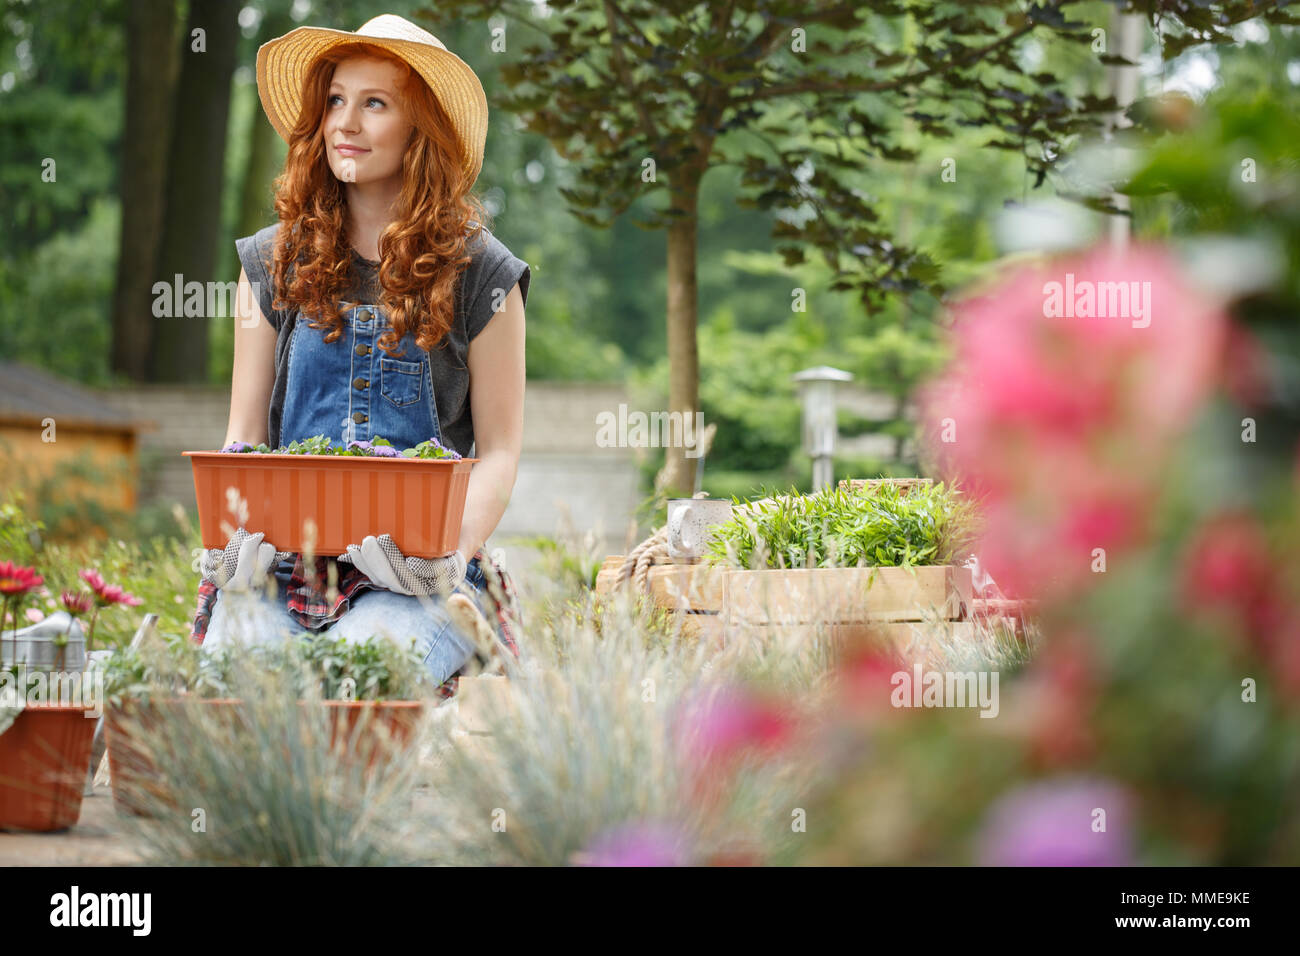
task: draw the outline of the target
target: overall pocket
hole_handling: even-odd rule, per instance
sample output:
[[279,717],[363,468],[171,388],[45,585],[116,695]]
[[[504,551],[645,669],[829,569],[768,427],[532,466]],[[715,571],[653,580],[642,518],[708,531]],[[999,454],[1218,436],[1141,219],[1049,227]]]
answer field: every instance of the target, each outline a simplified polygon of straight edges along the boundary
[[412,404],[420,400],[422,392],[423,366],[418,362],[409,362],[383,357],[380,361],[381,395],[392,404],[399,407]]

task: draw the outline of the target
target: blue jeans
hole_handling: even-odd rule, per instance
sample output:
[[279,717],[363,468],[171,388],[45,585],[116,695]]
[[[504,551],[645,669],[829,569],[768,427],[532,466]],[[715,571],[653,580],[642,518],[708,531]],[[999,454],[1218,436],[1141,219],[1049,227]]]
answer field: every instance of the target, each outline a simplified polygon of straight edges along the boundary
[[[373,588],[355,594],[347,611],[336,621],[321,628],[351,644],[365,643],[379,636],[406,647],[412,639],[436,683],[441,684],[457,672],[474,656],[475,646],[469,635],[463,634],[454,623],[445,605],[446,597],[437,595],[421,598]],[[282,641],[308,630],[291,616],[287,608],[287,578],[277,571],[277,598],[271,601],[264,592],[219,592],[203,643],[204,650],[231,644],[244,645]],[[467,565],[466,581],[473,589],[476,604],[489,622],[493,619],[485,601],[486,579],[476,559]]]

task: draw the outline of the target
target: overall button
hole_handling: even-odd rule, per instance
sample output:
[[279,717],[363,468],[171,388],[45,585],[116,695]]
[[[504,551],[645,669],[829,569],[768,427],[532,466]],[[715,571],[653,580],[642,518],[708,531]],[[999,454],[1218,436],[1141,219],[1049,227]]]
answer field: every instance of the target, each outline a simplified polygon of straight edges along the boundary
[[351,417],[354,423],[360,424],[364,423],[368,420],[368,416],[366,414],[359,412],[354,412]]
[[357,390],[363,390],[368,387],[369,381],[359,376],[353,379],[352,384]]
[[373,316],[373,312],[369,309],[362,309],[358,314],[358,319],[361,321],[369,321]]
[[371,346],[364,344],[357,344],[354,350],[357,355],[362,356],[370,354],[371,350]]

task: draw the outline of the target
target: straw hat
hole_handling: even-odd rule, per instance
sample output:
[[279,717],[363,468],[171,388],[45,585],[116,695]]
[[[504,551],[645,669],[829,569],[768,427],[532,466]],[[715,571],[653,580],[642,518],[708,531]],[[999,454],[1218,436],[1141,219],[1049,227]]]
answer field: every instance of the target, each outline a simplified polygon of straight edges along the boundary
[[488,122],[488,108],[482,85],[472,69],[444,46],[438,38],[401,17],[387,13],[370,20],[354,33],[318,27],[301,27],[262,45],[257,52],[256,73],[260,99],[270,123],[286,142],[302,108],[301,84],[307,69],[317,56],[339,45],[360,40],[379,46],[403,58],[427,83],[450,118],[461,145],[465,167],[474,182],[481,170]]

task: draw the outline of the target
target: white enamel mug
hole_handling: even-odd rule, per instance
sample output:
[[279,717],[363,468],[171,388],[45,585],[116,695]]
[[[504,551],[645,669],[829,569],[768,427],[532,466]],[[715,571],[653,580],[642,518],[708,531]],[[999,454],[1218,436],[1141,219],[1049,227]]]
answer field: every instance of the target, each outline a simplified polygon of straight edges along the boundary
[[675,559],[697,559],[703,556],[710,530],[732,518],[732,504],[729,500],[715,499],[678,498],[667,501],[668,555]]

